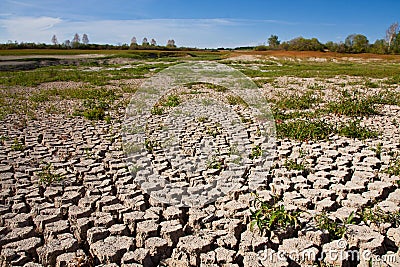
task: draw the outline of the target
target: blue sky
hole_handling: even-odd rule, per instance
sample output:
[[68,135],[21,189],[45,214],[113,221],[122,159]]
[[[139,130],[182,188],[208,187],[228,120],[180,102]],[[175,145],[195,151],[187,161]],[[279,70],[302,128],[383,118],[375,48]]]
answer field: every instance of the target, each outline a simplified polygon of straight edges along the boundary
[[73,38],[73,34],[88,34],[90,42],[116,44],[129,42],[134,35],[140,43],[144,37],[153,38],[160,44],[166,44],[168,39],[175,39],[177,46],[206,47],[232,47],[263,44],[272,33],[278,35],[279,39],[285,41],[300,36],[307,38],[316,37],[322,42],[330,41],[341,42],[350,34],[359,33],[366,35],[371,42],[385,37],[385,31],[392,22],[400,21],[400,1],[396,0],[364,1],[352,0],[321,1],[301,0],[271,1],[251,0],[247,1],[209,0],[196,1],[181,0],[25,0],[0,0],[0,44],[9,40],[21,42],[41,42],[50,43],[51,37],[54,33],[60,42]]

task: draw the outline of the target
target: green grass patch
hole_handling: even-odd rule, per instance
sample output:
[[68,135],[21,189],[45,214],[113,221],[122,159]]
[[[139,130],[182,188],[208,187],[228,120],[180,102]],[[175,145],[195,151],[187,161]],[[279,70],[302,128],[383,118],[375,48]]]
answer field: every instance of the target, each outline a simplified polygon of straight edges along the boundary
[[16,137],[11,145],[11,150],[14,151],[23,151],[25,150],[25,146],[23,141],[19,141]]
[[319,229],[328,231],[331,240],[334,240],[343,238],[347,230],[347,229],[346,225],[351,224],[353,223],[354,217],[354,212],[352,212],[346,221],[338,222],[328,217],[329,216],[325,213],[317,214],[314,218],[315,221]]
[[55,182],[58,182],[62,180],[63,178],[61,174],[58,174],[54,173],[54,170],[51,163],[49,163],[42,167],[42,169],[38,174],[39,179],[38,180],[39,185],[42,185],[49,186]]
[[365,127],[360,125],[360,120],[353,120],[346,124],[344,125],[339,128],[338,133],[339,135],[351,138],[356,138],[362,140],[370,138],[374,138],[378,137],[378,133]]
[[278,229],[285,229],[290,226],[296,228],[299,223],[298,217],[300,213],[286,210],[283,204],[279,204],[278,200],[275,198],[272,204],[269,203],[260,198],[257,194],[253,194],[255,198],[252,206],[250,210],[251,214],[250,217],[251,219],[250,228],[252,231],[256,225],[263,235],[266,231],[269,232]]
[[366,116],[378,114],[378,111],[376,107],[376,103],[373,98],[364,96],[360,91],[354,90],[350,92],[346,90],[343,90],[340,96],[338,101],[328,103],[328,112],[333,113],[339,115],[343,115],[347,116],[356,117]]
[[274,103],[277,108],[282,109],[298,110],[309,109],[315,104],[321,102],[321,98],[318,96],[316,96],[314,92],[310,90],[311,91],[308,91],[303,94],[286,94],[278,98],[274,98],[269,100]]
[[313,120],[315,121],[307,120],[296,120],[294,121],[290,121],[276,124],[276,133],[279,138],[286,138],[299,140],[303,141],[312,140],[322,140],[326,139],[333,133],[335,133],[335,128],[330,124],[322,120]]
[[226,95],[226,99],[229,105],[240,105],[246,108],[248,107],[248,104],[239,96],[232,95],[228,95],[227,97]]

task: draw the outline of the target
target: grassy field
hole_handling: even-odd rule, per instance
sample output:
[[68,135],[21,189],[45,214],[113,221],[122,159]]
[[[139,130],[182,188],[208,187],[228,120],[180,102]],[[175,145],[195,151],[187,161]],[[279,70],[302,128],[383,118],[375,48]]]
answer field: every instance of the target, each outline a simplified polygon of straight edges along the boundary
[[[92,120],[109,120],[108,111],[117,109],[128,102],[117,101],[125,94],[134,92],[141,80],[177,63],[196,60],[218,61],[238,69],[251,78],[261,88],[273,88],[273,94],[268,96],[275,119],[279,122],[277,128],[279,136],[302,140],[309,139],[323,139],[332,134],[364,138],[375,137],[377,132],[359,127],[361,118],[378,114],[383,104],[399,105],[400,93],[397,89],[400,82],[400,56],[383,56],[363,54],[359,55],[343,55],[331,53],[270,51],[264,52],[226,52],[193,51],[83,50],[2,50],[0,54],[0,61],[15,60],[34,60],[41,61],[69,55],[74,62],[65,62],[61,65],[42,67],[33,70],[19,71],[0,71],[0,120],[9,114],[16,114],[32,119],[40,108],[46,107],[45,112],[60,112],[53,101],[76,100],[80,103],[66,115],[83,116]],[[345,116],[353,119],[348,124],[332,125],[322,119],[328,115]],[[332,91],[336,99],[324,97]],[[280,80],[284,77],[290,79],[282,85]],[[133,80],[140,81],[133,85],[129,82]],[[100,55],[91,59],[90,54]],[[312,78],[312,83],[305,81]]]

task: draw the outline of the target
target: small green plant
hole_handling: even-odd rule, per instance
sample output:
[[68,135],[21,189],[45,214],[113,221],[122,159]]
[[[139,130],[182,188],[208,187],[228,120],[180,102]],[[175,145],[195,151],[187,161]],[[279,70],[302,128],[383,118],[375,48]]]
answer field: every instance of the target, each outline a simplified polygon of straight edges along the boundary
[[378,133],[369,129],[366,127],[360,125],[360,120],[352,120],[347,124],[341,127],[338,131],[339,135],[351,138],[355,138],[363,140],[365,139],[372,138],[376,138],[378,135]]
[[0,144],[3,145],[4,143],[4,141],[6,141],[10,140],[10,137],[9,136],[1,135],[0,138]]
[[311,121],[309,120],[297,120],[293,121],[290,121],[276,124],[276,128],[277,136],[281,138],[287,138],[299,140],[303,141],[310,140],[320,140],[327,139],[331,134],[336,132],[336,129],[330,124],[324,121],[320,120]]
[[54,173],[54,170],[51,163],[49,163],[42,167],[42,168],[41,172],[38,173],[38,177],[39,177],[38,181],[39,185],[45,184],[43,185],[47,186],[50,186],[52,183],[61,181],[63,178],[61,174],[58,174]]
[[239,96],[229,95],[225,97],[227,98],[226,99],[229,105],[240,105],[246,108],[248,107],[248,104]]
[[175,107],[179,105],[180,104],[180,100],[178,96],[174,95],[170,95],[166,98],[168,99],[162,104],[165,106],[171,107]]
[[311,108],[314,104],[321,102],[321,98],[318,96],[316,96],[314,92],[310,90],[303,94],[286,94],[276,99],[271,99],[270,101],[275,103],[275,106],[280,109],[298,110],[307,109]]
[[373,82],[369,80],[366,80],[364,84],[366,87],[371,88],[378,88],[379,86],[378,84]]
[[383,171],[388,174],[392,176],[393,175],[399,176],[400,174],[400,157],[398,156],[395,157],[395,158],[390,161],[389,166],[385,169]]
[[288,170],[292,170],[305,171],[307,167],[305,165],[303,162],[299,163],[297,163],[297,161],[293,159],[286,159],[285,164],[284,162],[284,167],[288,169]]
[[196,121],[202,123],[206,122],[208,119],[205,117],[201,116],[201,117],[196,118]]
[[154,106],[151,110],[151,114],[154,115],[162,115],[164,111],[162,107],[156,106]]
[[376,146],[375,148],[371,148],[371,150],[375,152],[375,156],[380,159],[381,159],[381,156],[383,143],[379,142]]
[[222,130],[220,126],[221,126],[218,122],[216,125],[210,126],[207,127],[206,133],[211,136],[215,138],[216,137],[222,133]]
[[155,140],[147,139],[146,139],[144,143],[144,145],[148,152],[151,153],[153,152],[155,148],[160,146],[159,142]]
[[214,156],[213,156],[211,161],[208,161],[207,164],[207,169],[213,169],[222,170],[225,166],[225,160],[222,158],[218,158]]
[[16,138],[15,138],[12,145],[11,146],[11,150],[16,151],[21,151],[25,150],[25,146],[23,142],[20,141]]
[[203,86],[210,89],[214,89],[217,92],[226,92],[228,89],[226,87],[211,83],[203,82],[192,82],[184,85],[189,89],[193,89],[191,88],[195,85],[198,85]]
[[300,213],[286,210],[283,204],[279,204],[278,199],[275,197],[272,204],[268,203],[268,202],[261,199],[258,194],[254,193],[254,200],[252,208],[250,210],[251,213],[250,218],[251,218],[250,229],[253,230],[256,225],[263,235],[266,231],[270,231],[278,229],[284,229],[290,226],[296,228],[299,222],[298,217]]
[[358,117],[378,114],[378,110],[376,108],[376,104],[373,98],[364,96],[362,93],[357,90],[353,90],[352,92],[346,91],[348,90],[343,90],[339,99],[339,101],[335,102],[330,102],[328,105],[328,111],[335,114],[348,116],[353,117]]
[[399,227],[400,225],[400,213],[399,211],[395,212],[386,212],[382,210],[379,206],[374,207],[376,208],[369,207],[364,209],[358,213],[361,218],[367,225],[374,224],[378,226],[383,223],[389,223],[394,227]]
[[339,239],[343,238],[347,230],[346,224],[352,224],[354,219],[354,212],[352,212],[346,220],[346,221],[339,222],[339,223],[332,219],[328,217],[326,213],[321,213],[315,216],[314,219],[319,229],[328,231],[331,240]]
[[260,145],[257,145],[253,147],[250,156],[249,154],[249,158],[253,160],[262,156],[262,150]]

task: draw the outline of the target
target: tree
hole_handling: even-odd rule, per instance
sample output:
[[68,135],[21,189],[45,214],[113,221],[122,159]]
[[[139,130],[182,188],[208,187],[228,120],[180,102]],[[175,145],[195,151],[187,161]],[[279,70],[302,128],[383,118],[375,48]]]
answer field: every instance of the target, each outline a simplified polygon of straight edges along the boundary
[[377,54],[386,54],[388,51],[388,46],[387,42],[383,39],[380,39],[376,40],[374,44],[373,44],[371,48],[371,52]]
[[369,42],[366,36],[359,34],[352,34],[348,36],[347,36],[345,40],[345,45],[347,46],[348,50],[348,52],[359,53],[363,53],[368,51],[369,46]]
[[82,37],[82,40],[83,44],[87,45],[89,42],[88,36],[85,32]]
[[396,36],[399,30],[399,24],[400,23],[396,22],[392,24],[391,24],[387,30],[386,33],[386,39],[385,39],[388,44],[388,45],[390,49],[393,40]]
[[131,47],[133,45],[137,45],[137,40],[135,36],[133,38],[132,36],[131,43]]
[[156,40],[154,38],[150,40],[152,41],[150,42],[151,46],[156,46]]
[[73,40],[72,41],[73,45],[75,43],[79,43],[80,41],[80,37],[78,33],[77,32],[74,36]]
[[149,44],[148,39],[145,37],[144,37],[142,42],[142,46],[148,46]]
[[271,48],[276,48],[280,45],[280,41],[278,40],[278,36],[276,35],[271,35],[268,39],[268,46]]
[[176,47],[175,42],[172,38],[171,40],[168,40],[167,43],[167,47]]
[[58,41],[56,35],[53,35],[51,39],[51,41],[53,45],[57,45],[58,43]]
[[392,53],[396,53],[396,54],[400,53],[400,32],[393,38],[392,43],[392,45],[390,49]]
[[71,45],[71,44],[70,40],[66,40],[65,39],[64,44],[66,47],[70,47]]

